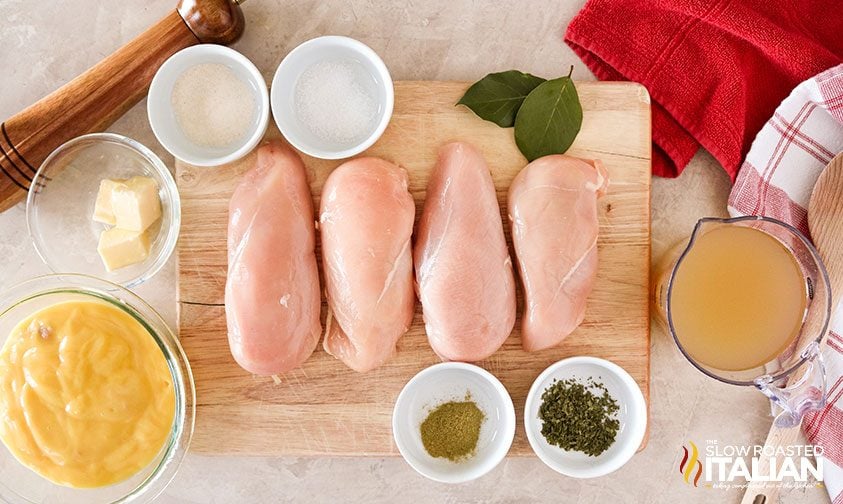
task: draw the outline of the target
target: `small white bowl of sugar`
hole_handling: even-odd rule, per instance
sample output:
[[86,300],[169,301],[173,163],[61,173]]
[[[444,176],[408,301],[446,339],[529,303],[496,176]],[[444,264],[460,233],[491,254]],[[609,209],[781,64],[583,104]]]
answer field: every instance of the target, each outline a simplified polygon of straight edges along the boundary
[[172,56],[159,68],[150,86],[147,107],[149,121],[155,135],[164,148],[177,158],[196,166],[219,166],[244,157],[261,141],[267,128],[270,107],[266,83],[262,75],[252,62],[239,52],[224,46],[209,44],[202,44],[183,49]]
[[322,159],[343,159],[359,154],[373,145],[384,132],[392,115],[394,100],[393,83],[386,65],[374,51],[362,42],[343,36],[323,36],[305,42],[289,53],[280,64],[273,79],[270,96],[273,116],[279,129],[289,143],[305,154]]

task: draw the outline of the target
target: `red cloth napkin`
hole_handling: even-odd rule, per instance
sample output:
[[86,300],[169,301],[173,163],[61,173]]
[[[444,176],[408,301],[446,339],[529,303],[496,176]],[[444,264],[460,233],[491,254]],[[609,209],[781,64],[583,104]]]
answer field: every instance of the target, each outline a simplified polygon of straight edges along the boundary
[[701,145],[720,162],[733,180],[755,136],[780,103],[799,82],[843,61],[843,17],[840,0],[590,0],[570,24],[564,39],[600,80],[636,80],[647,88],[652,98],[653,174],[675,178]]

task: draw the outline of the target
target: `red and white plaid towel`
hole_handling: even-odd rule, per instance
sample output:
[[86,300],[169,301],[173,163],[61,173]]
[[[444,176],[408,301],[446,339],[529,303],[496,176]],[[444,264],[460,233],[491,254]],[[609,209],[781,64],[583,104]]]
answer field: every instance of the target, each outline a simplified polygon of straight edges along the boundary
[[[788,222],[808,235],[807,206],[814,185],[821,171],[837,153],[843,151],[843,65],[838,65],[798,85],[757,135],[742,166],[729,199],[729,212],[733,215],[764,215]],[[827,489],[834,504],[843,504],[843,390],[843,302],[834,311],[830,332],[824,352],[828,373],[828,404],[823,410],[807,415],[803,422],[803,428],[810,442],[822,446],[824,451],[824,478]]]

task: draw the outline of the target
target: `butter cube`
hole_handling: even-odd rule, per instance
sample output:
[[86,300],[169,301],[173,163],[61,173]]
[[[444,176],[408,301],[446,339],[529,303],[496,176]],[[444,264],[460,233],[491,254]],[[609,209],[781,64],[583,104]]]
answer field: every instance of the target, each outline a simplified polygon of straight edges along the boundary
[[111,204],[116,227],[124,230],[142,232],[159,219],[161,215],[161,205],[156,182],[152,179],[147,177],[133,177],[113,187],[111,197]]
[[148,234],[144,232],[131,231],[115,227],[101,233],[97,250],[107,270],[110,271],[143,261],[148,257],[150,246]]
[[116,221],[112,209],[112,192],[115,187],[124,183],[124,180],[102,179],[99,188],[97,195],[93,217],[93,220],[99,222],[110,225],[114,225]]

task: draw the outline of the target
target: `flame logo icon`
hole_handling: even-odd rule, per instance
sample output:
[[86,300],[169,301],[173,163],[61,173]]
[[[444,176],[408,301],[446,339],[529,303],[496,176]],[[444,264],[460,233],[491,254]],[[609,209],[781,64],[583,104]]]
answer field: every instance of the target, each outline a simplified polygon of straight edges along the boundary
[[688,441],[691,447],[690,453],[687,447],[683,447],[684,454],[679,466],[679,471],[683,476],[685,483],[691,483],[691,476],[693,475],[693,483],[694,487],[698,487],[698,482],[702,474],[702,465],[699,459],[699,452],[697,446],[692,441]]

